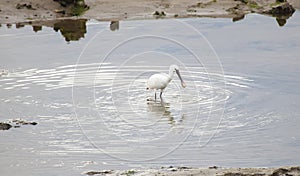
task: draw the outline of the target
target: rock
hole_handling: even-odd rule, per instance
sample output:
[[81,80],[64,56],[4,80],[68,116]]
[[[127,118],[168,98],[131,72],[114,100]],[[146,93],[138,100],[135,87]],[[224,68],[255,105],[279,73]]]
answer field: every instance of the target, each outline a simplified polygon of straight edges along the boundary
[[266,174],[255,173],[251,174],[237,173],[232,173],[230,172],[223,175],[224,176],[265,176]]
[[271,175],[272,176],[279,176],[284,175],[289,172],[289,170],[284,168],[279,168],[275,170]]
[[279,168],[273,171],[273,173],[269,176],[294,176],[299,175],[300,169],[300,167],[292,167],[290,168]]
[[159,11],[156,11],[152,14],[157,16],[160,15]]
[[42,26],[34,26],[33,24],[32,28],[33,26],[33,31],[37,32],[42,30]]
[[20,23],[16,23],[16,28],[19,29],[17,28],[22,28],[26,25],[24,25]]
[[73,0],[52,0],[59,3],[62,7],[66,7],[70,5],[74,5],[74,2],[77,2]]
[[176,168],[169,168],[168,171],[175,172],[179,170]]
[[13,120],[11,121],[17,125],[37,125],[37,122],[30,122],[22,120],[14,119],[16,120]]
[[295,172],[300,172],[300,166],[298,167],[292,167],[291,166],[290,171]]
[[239,15],[244,14],[242,10],[240,9],[242,8],[241,5],[238,4],[235,6],[227,9],[226,11],[232,14],[234,14],[238,16],[241,16]]
[[65,10],[55,9],[54,12],[56,13],[65,14],[66,13]]
[[181,166],[177,168],[180,170],[185,170],[192,169],[192,167]]
[[157,17],[161,17],[166,16],[166,13],[164,11],[158,12],[160,11],[156,11],[152,14]]
[[218,167],[216,166],[210,166],[209,169],[218,169]]
[[282,3],[272,6],[272,9],[266,12],[269,14],[271,14],[275,16],[279,16],[284,15],[284,16],[289,15],[291,16],[295,11],[294,7],[287,2],[283,2],[285,3]]
[[7,123],[0,122],[0,130],[8,130],[13,126]]
[[110,26],[110,30],[113,31],[120,29],[119,28],[119,21],[111,21]]
[[237,16],[236,16],[231,20],[234,22],[244,19],[245,15],[246,14],[237,14]]
[[35,10],[37,9],[33,8],[31,4],[27,4],[26,3],[22,4],[18,4],[16,5],[16,9],[22,9],[26,8],[30,10]]
[[8,130],[13,127],[15,128],[19,128],[23,125],[36,125],[39,123],[35,122],[29,122],[22,120],[14,119],[16,120],[13,120],[8,123],[0,122],[0,130]]
[[112,174],[112,170],[105,170],[103,171],[90,171],[85,174],[90,175],[96,175],[100,174],[101,175]]
[[272,6],[271,9],[268,9],[262,12],[263,14],[267,14],[272,16],[277,18],[276,19],[276,20],[279,26],[284,26],[286,24],[286,20],[290,17],[292,16],[295,11],[294,7],[287,2],[283,2]]
[[249,3],[248,2],[248,0],[238,0],[241,2],[245,4]]
[[[74,16],[79,16],[83,14],[83,13],[89,9],[89,8],[90,7],[85,4],[84,0],[52,0],[56,2],[57,2],[63,7],[65,7],[65,10],[58,11],[55,13],[68,14]],[[70,9],[70,13],[69,11],[68,9]],[[69,8],[70,7],[72,8]],[[66,13],[67,12],[69,13]]]

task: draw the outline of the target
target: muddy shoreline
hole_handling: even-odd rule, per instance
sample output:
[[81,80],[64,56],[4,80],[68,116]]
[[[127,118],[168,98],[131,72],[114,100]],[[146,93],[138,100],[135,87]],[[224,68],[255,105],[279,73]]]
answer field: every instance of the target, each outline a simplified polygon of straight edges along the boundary
[[138,1],[133,0],[129,1],[121,0],[108,1],[98,0],[94,1],[86,0],[84,2],[88,10],[79,16],[72,15],[72,6],[64,6],[55,0],[44,1],[40,0],[14,0],[10,1],[0,1],[0,27],[5,25],[10,29],[14,23],[16,28],[21,28],[27,25],[32,26],[34,32],[41,31],[43,27],[48,27],[53,28],[57,33],[59,30],[67,42],[80,40],[87,33],[86,22],[91,19],[99,21],[110,21],[110,29],[113,31],[119,29],[119,21],[126,20],[138,20],[161,19],[196,18],[206,17],[213,18],[231,18],[233,22],[243,20],[246,14],[255,13],[269,16],[275,18],[279,26],[284,26],[289,18],[292,16],[296,9],[300,9],[300,1],[294,0],[222,0],[203,0],[197,1],[193,0],[183,4],[181,0],[169,1],[148,1],[144,0]]
[[[252,1],[224,0],[204,0],[196,1],[192,0],[187,3],[178,0],[170,1],[165,0],[157,1],[149,1],[143,0],[137,1],[115,0],[111,1],[89,0],[84,1],[91,8],[82,15],[78,17],[72,16],[67,12],[71,9],[62,6],[58,3],[53,1],[33,0],[12,0],[10,1],[0,1],[0,24],[12,24],[16,23],[20,27],[28,24],[32,25],[35,31],[41,30],[42,26],[47,26],[52,27],[56,30],[64,31],[64,36],[71,36],[71,38],[66,38],[67,41],[72,40],[77,40],[83,37],[86,32],[85,24],[86,20],[93,19],[104,21],[112,21],[111,29],[115,29],[118,21],[122,20],[178,18],[203,17],[222,18],[230,18],[234,21],[243,19],[246,14],[255,13],[271,16],[275,16],[279,25],[284,25],[286,21],[293,13],[289,12],[285,13],[277,13],[275,7],[282,7],[283,4],[275,4],[275,0],[256,0]],[[261,168],[221,168],[217,167],[203,168],[175,167],[171,166],[157,169],[137,170],[133,169],[120,171],[114,170],[96,171],[87,171],[82,175],[171,175],[175,176],[184,175],[206,175],[233,176],[269,175],[273,176],[280,175],[289,175],[293,176],[300,175],[300,167]],[[12,127],[16,127],[29,124],[36,125],[36,122],[13,121],[14,125],[7,123],[2,123],[3,129],[7,130]],[[292,6],[285,5],[287,9],[292,7],[296,9],[300,9],[300,4],[299,0],[289,0],[284,4],[288,4]],[[82,21],[71,21],[67,24],[56,21],[61,19],[65,20],[78,19]],[[75,30],[74,26],[79,26]],[[68,29],[71,31],[65,30],[60,29]],[[72,35],[67,34],[72,33]]]
[[85,0],[85,4],[90,8],[86,12],[79,16],[72,16],[70,7],[66,6],[65,7],[55,1],[31,0],[21,1],[23,0],[14,0],[10,1],[0,1],[0,24],[7,24],[23,22],[45,21],[63,19],[94,19],[102,21],[113,21],[143,19],[172,18],[208,17],[217,18],[232,18],[234,21],[242,19],[246,14],[255,13],[273,16],[280,19],[288,19],[293,13],[293,9],[300,9],[300,2],[296,0],[280,0],[281,2],[274,0],[222,0],[194,0],[184,3],[180,0],[171,1],[163,0],[159,1],[135,0],[125,1],[127,0],[115,0],[111,1],[105,0]]
[[206,176],[281,176],[285,175],[292,176],[296,176],[300,175],[300,167],[291,167],[269,168],[218,168],[217,166],[213,166],[208,168],[199,168],[179,167],[175,167],[171,166],[167,168],[163,167],[159,169],[136,170],[135,169],[120,171],[109,170],[95,171],[90,171],[83,174],[88,175],[105,175],[109,176],[126,175],[134,176],[135,175],[160,176],[181,176],[185,175]]

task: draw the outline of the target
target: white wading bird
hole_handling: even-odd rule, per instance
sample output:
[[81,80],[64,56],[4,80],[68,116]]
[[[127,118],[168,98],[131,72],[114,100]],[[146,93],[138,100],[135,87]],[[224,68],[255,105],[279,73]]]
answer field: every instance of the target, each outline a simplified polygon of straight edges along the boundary
[[[169,68],[169,74],[164,73],[160,73],[152,75],[148,80],[147,83],[147,90],[149,89],[153,89],[157,90],[160,89],[160,98],[162,101],[162,93],[163,91],[171,81],[173,78],[175,71],[178,76],[181,82],[182,87],[185,88],[186,86],[186,85],[183,80],[181,76],[179,71],[179,67],[176,65],[171,65]],[[155,101],[156,99],[156,91],[155,93]]]

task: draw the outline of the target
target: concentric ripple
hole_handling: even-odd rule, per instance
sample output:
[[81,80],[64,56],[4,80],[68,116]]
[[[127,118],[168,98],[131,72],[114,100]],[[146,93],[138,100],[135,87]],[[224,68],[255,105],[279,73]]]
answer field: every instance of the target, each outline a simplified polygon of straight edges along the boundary
[[[224,89],[224,76],[219,74],[210,74],[206,73],[204,68],[198,67],[187,67],[181,66],[181,75],[188,86],[184,89],[180,87],[180,83],[177,77],[170,83],[163,94],[163,103],[160,99],[154,100],[154,91],[146,91],[146,82],[150,75],[154,73],[168,71],[168,66],[127,66],[119,67],[108,64],[106,65],[100,65],[98,69],[94,71],[94,75],[87,79],[92,80],[91,85],[84,87],[76,87],[74,90],[77,97],[74,101],[81,105],[77,110],[80,123],[86,135],[90,139],[94,146],[108,154],[119,158],[126,159],[125,154],[133,150],[135,151],[136,158],[153,159],[172,151],[192,134],[201,137],[205,136],[209,137],[215,130],[218,126],[209,126],[208,121],[215,113],[223,110],[224,102],[230,97],[231,91]],[[247,82],[246,78],[232,76],[228,76],[234,85],[242,85]],[[88,115],[82,111],[82,102],[88,103],[90,114]],[[91,94],[93,94],[94,102],[79,96],[83,92],[83,96],[91,98]],[[107,139],[110,139],[109,147],[107,149]],[[78,72],[76,77],[80,77],[80,72]],[[151,148],[148,154],[144,152]],[[198,134],[197,131],[203,131]],[[86,117],[82,117],[83,113]],[[94,127],[90,127],[92,123]],[[122,145],[123,149],[119,148]]]
[[[170,152],[187,140],[189,136],[208,140],[218,127],[209,120],[215,116],[224,108],[224,101],[226,101],[231,97],[232,91],[224,88],[224,78],[227,85],[234,86],[241,88],[246,88],[250,85],[252,81],[245,77],[230,75],[210,74],[206,72],[204,68],[198,67],[187,67],[180,65],[180,72],[187,86],[185,89],[181,88],[179,79],[175,75],[173,80],[168,86],[163,94],[163,102],[158,99],[154,101],[154,91],[146,91],[146,82],[150,75],[159,72],[168,72],[168,66],[148,66],[136,65],[119,67],[108,63],[90,63],[91,64],[67,65],[58,67],[51,69],[32,69],[21,71],[10,72],[6,75],[2,75],[1,80],[2,90],[19,90],[25,87],[41,87],[48,91],[57,91],[64,88],[70,88],[75,85],[74,89],[77,115],[79,121],[82,128],[95,147],[112,156],[124,159],[128,159],[128,153],[135,151],[135,158],[131,158],[132,160],[145,159],[151,159],[159,157]],[[53,108],[65,107],[65,104],[53,103],[48,107]],[[223,131],[228,127],[222,126]]]

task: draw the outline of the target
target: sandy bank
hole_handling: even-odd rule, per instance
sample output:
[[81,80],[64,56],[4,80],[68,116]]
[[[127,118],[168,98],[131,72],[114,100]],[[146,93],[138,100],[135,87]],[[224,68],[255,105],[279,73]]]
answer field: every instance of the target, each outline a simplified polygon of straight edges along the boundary
[[[267,14],[277,3],[273,0],[192,0],[188,1],[176,0],[115,0],[85,0],[85,3],[91,8],[83,14],[80,18],[111,21],[116,20],[144,19],[167,18],[205,17],[216,17],[233,18],[237,19],[242,18],[243,15],[250,13],[256,13]],[[70,7],[63,7],[58,3],[51,0],[11,0],[9,1],[0,1],[0,23],[14,23],[28,21],[53,20],[63,18],[77,18],[75,17],[70,17]],[[300,1],[296,0],[287,0],[291,5],[297,8],[300,8]],[[153,14],[157,11],[156,15]],[[284,17],[288,18],[289,16]]]
[[84,173],[87,175],[105,175],[109,176],[126,175],[132,176],[136,175],[159,176],[185,176],[189,175],[198,176],[300,176],[300,167],[292,167],[270,168],[219,168],[214,166],[209,168],[199,168],[177,167],[172,167],[157,169],[141,170],[137,170],[131,169],[133,170],[119,171],[108,170],[102,171],[91,171]]

